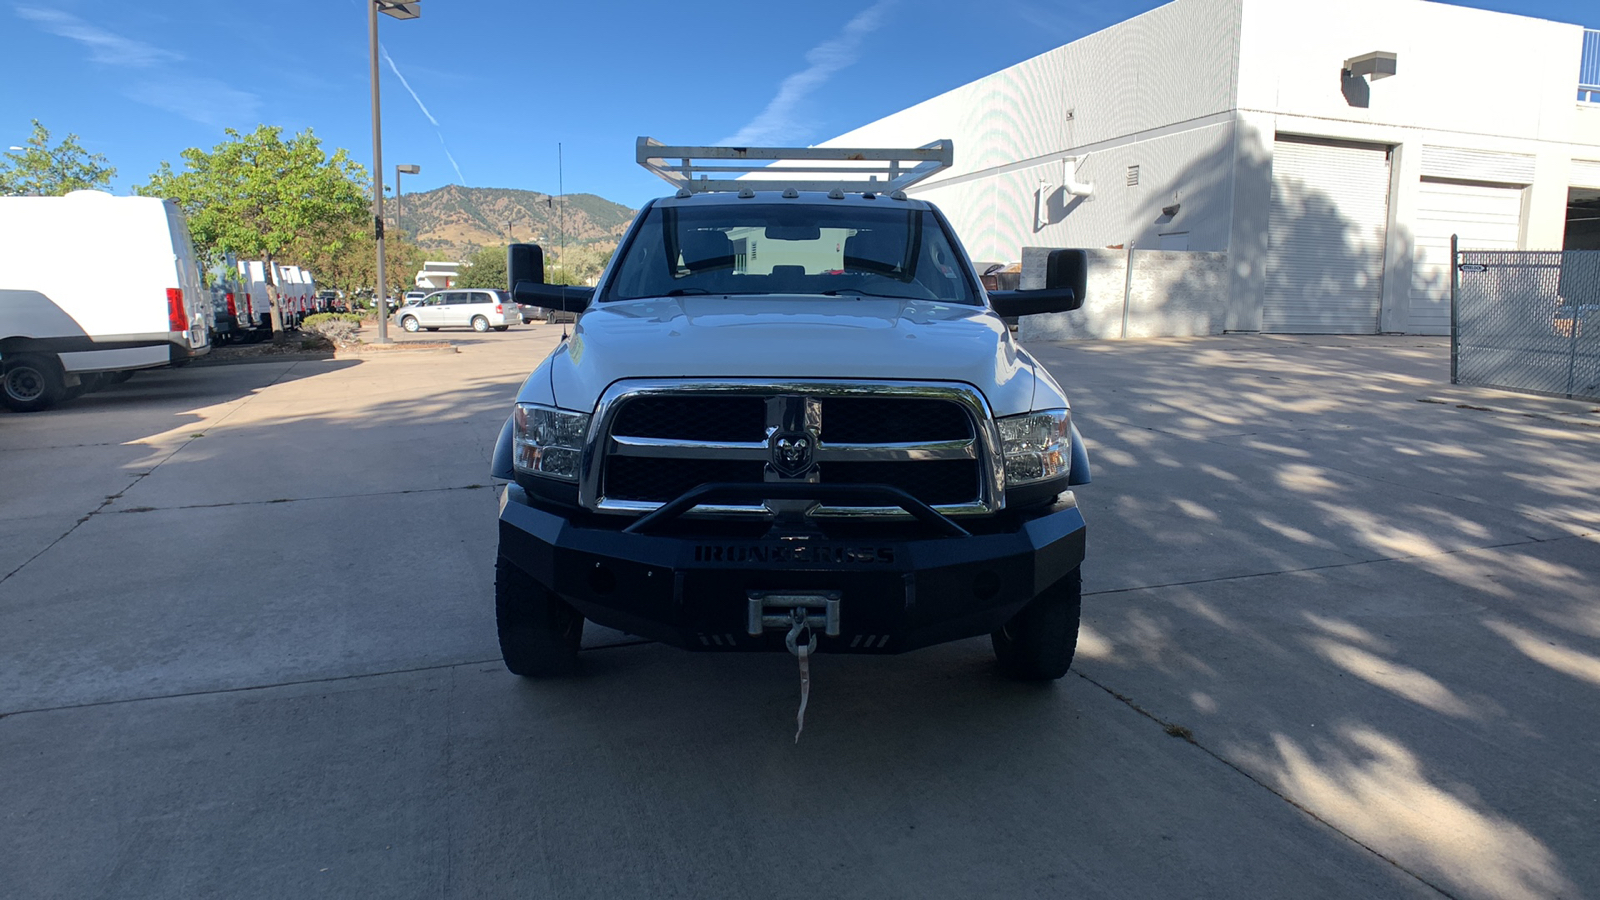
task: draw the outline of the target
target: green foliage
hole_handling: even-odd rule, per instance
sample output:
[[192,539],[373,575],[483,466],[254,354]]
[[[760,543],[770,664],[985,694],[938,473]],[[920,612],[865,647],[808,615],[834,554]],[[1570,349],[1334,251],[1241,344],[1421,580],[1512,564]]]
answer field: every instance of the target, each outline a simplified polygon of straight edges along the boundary
[[583,275],[575,270],[570,271],[564,268],[558,263],[551,263],[547,261],[545,272],[545,283],[553,285],[586,286],[588,282]]
[[117,170],[107,165],[104,155],[87,153],[77,142],[79,136],[70,133],[53,148],[50,144],[50,132],[37,120],[32,120],[33,131],[23,151],[0,153],[0,195],[27,196],[59,196],[75,190],[107,190]]
[[454,283],[454,287],[465,288],[506,289],[508,281],[506,247],[492,245],[481,248],[472,254],[467,263]]
[[181,153],[186,168],[177,172],[164,160],[147,185],[135,187],[135,193],[172,199],[185,210],[198,252],[210,261],[227,252],[240,258],[271,260],[298,264],[357,239],[369,222],[366,170],[339,148],[330,158],[310,129],[285,140],[280,128],[263,125],[248,135],[226,129],[227,138],[209,151],[191,147]]

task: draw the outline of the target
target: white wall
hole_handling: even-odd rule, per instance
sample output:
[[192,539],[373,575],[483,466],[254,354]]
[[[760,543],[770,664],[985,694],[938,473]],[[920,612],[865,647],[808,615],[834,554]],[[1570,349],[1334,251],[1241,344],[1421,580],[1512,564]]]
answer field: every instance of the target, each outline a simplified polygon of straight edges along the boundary
[[[1021,317],[1017,335],[1024,340],[1063,340],[1213,335],[1225,330],[1229,284],[1229,262],[1227,253],[1139,251],[1132,252],[1133,279],[1127,279],[1129,255],[1126,251],[1090,250],[1089,276],[1083,308],[1069,312]],[[1043,272],[1049,249],[1028,247],[1023,250],[1021,288],[1043,287]]]
[[[1571,159],[1600,159],[1600,107],[1575,102],[1583,27],[1417,0],[1177,0],[1164,6],[835,138],[826,145],[914,146],[947,137],[955,143],[956,166],[910,192],[943,208],[975,260],[1013,261],[1023,246],[1156,247],[1161,233],[1187,231],[1190,251],[1229,253],[1223,329],[1260,330],[1268,248],[1273,141],[1281,133],[1359,141],[1394,148],[1380,330],[1409,331],[1417,251],[1414,236],[1426,147],[1461,149],[1533,160],[1532,175],[1510,176],[1485,168],[1472,178],[1518,185],[1525,195],[1520,247],[1528,250],[1561,247]],[[1368,84],[1366,106],[1353,104],[1340,72],[1344,59],[1379,50],[1398,53],[1398,75]],[[1062,158],[1078,157],[1077,178],[1095,186],[1092,198],[1074,198],[1062,192]],[[1129,165],[1141,166],[1138,187],[1125,184]],[[1176,202],[1180,211],[1170,219],[1160,211]],[[1040,181],[1055,185],[1041,197]]]
[[[940,205],[975,259],[1017,261],[1022,245],[1097,246],[1131,240],[1154,246],[1160,231],[1188,230],[1193,250],[1226,250],[1232,191],[1229,180],[1239,0],[1179,0],[830,140],[823,145],[914,146],[949,137],[955,145],[955,165],[909,193]],[[1085,156],[1077,177],[1095,185],[1094,196],[1076,201],[1061,190],[1063,156]],[[1037,228],[1040,180],[1056,185],[1044,198],[1050,224]],[[1156,222],[1175,197],[1182,205],[1179,222]],[[1125,187],[1126,168],[1141,165],[1140,186]]]

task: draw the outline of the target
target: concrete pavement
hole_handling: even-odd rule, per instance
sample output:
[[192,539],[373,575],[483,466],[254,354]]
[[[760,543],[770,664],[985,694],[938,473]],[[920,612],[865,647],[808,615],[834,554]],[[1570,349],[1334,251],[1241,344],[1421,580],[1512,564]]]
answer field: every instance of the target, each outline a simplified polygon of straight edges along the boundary
[[1600,793],[1591,774],[1600,728],[1589,714],[1600,688],[1600,429],[1586,406],[1448,386],[1447,348],[1438,339],[1242,337],[1033,346],[1068,388],[1095,461],[1095,482],[1077,492],[1091,526],[1083,637],[1073,675],[1046,688],[998,680],[983,639],[886,659],[818,658],[804,739],[791,743],[798,680],[787,656],[696,656],[590,627],[584,677],[525,683],[500,666],[491,613],[495,502],[486,457],[518,383],[556,339],[558,326],[486,335],[449,335],[463,350],[157,371],[43,414],[0,418],[0,883],[20,897],[534,896],[1573,897],[1600,894]]

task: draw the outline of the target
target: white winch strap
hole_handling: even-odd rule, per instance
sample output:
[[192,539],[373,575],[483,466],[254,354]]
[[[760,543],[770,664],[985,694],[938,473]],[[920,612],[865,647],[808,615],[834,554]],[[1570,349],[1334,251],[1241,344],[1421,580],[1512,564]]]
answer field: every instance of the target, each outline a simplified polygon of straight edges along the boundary
[[814,642],[814,637],[811,642],[797,647],[797,654],[799,665],[801,693],[800,691],[800,703],[797,715],[797,729],[794,741],[797,745],[804,727],[804,719],[809,697],[809,655]]

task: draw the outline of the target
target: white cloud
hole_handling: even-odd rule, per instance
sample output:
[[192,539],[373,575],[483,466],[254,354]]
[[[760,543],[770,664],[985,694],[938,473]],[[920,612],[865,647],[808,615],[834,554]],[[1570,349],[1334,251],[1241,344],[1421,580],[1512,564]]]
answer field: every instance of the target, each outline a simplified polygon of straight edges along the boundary
[[16,6],[17,16],[34,23],[47,32],[79,42],[89,49],[91,61],[99,63],[140,68],[183,59],[180,54],[143,42],[122,37],[65,12],[26,6]]
[[723,139],[720,144],[736,146],[759,146],[780,144],[803,135],[804,126],[794,119],[799,103],[836,73],[854,63],[859,57],[860,47],[865,38],[881,24],[888,8],[895,0],[881,0],[850,20],[837,36],[814,47],[806,53],[807,68],[785,78],[775,96],[761,113],[732,136]]
[[216,79],[179,76],[156,76],[136,82],[124,90],[127,97],[146,104],[213,127],[233,127],[248,131],[257,120],[261,103],[257,95],[233,88]]

